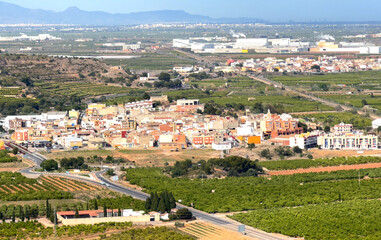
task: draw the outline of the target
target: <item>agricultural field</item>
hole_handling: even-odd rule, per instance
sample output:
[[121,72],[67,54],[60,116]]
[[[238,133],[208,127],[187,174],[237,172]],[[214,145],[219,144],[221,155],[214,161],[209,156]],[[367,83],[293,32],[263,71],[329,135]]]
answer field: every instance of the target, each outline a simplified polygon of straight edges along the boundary
[[354,200],[352,201],[338,202],[325,204],[305,206],[294,208],[283,208],[265,209],[257,210],[247,213],[233,215],[231,218],[243,223],[268,232],[274,232],[283,234],[294,237],[302,237],[307,240],[350,239],[381,239],[381,229],[379,223],[381,220],[381,201],[377,200]]
[[19,173],[1,172],[0,175],[0,199],[4,201],[36,200],[49,199],[68,199],[73,198],[73,193],[77,192],[98,190],[100,187],[91,186],[81,182],[54,177],[49,176],[36,179],[30,179],[23,176]]
[[359,89],[380,90],[381,86],[379,80],[381,76],[381,71],[365,71],[363,72],[339,73],[334,73],[318,75],[306,75],[284,76],[274,76],[270,78],[275,81],[276,81],[288,86],[293,86],[299,88],[303,90],[318,91],[325,91],[327,86],[328,91],[340,91],[343,87],[337,85],[339,84],[348,86],[345,89]]
[[[167,190],[173,193],[176,199],[189,206],[193,203],[195,208],[208,212],[229,212],[280,207],[289,207],[334,202],[340,199],[344,200],[363,199],[376,199],[381,197],[381,181],[378,177],[361,180],[361,186],[359,189],[359,181],[351,176],[344,177],[338,180],[332,181],[332,175],[323,176],[319,178],[315,177],[318,181],[308,182],[310,175],[306,174],[301,177],[296,179],[292,176],[275,176],[270,178],[258,177],[229,177],[222,179],[201,179],[171,178],[162,174],[162,170],[158,168],[138,168],[136,169],[127,169],[126,174],[126,180],[132,184],[140,186],[144,188],[146,192]],[[317,173],[311,173],[312,177]]]
[[381,163],[381,157],[363,156],[365,157],[338,157],[327,159],[328,158],[318,159],[304,159],[290,160],[268,161],[264,161],[260,163],[261,166],[269,170],[290,170],[303,168],[320,167],[334,166],[347,165],[359,164],[372,163]]
[[[259,89],[243,87],[236,90],[228,88],[216,91],[209,91],[209,95],[207,92],[197,89],[178,91],[174,91],[166,92],[165,94],[174,99],[187,98],[189,99],[194,98],[199,98],[201,103],[213,103],[225,108],[233,104],[242,104],[246,107],[251,108],[260,103],[265,108],[270,105],[274,106],[279,113],[299,112],[322,111],[329,111],[334,110],[334,108],[294,95],[289,95],[271,91],[271,88],[268,92],[260,90],[262,86]],[[252,84],[255,88],[255,83]]]
[[356,114],[349,112],[341,112],[339,113],[319,113],[298,115],[294,115],[294,117],[304,119],[308,121],[312,121],[318,123],[322,123],[323,125],[332,127],[342,122],[353,125],[355,129],[365,129],[371,126],[373,121],[369,118]]
[[372,96],[367,94],[353,94],[349,95],[341,94],[336,94],[334,95],[318,95],[319,97],[339,103],[346,105],[351,106],[358,108],[362,108],[364,105],[368,105],[375,109],[379,111],[381,111],[381,97],[380,95],[376,95]]
[[27,222],[7,223],[0,224],[0,239],[55,239],[59,238],[72,239],[99,239],[100,236],[103,239],[153,239],[164,240],[168,239],[173,240],[182,240],[195,239],[174,229],[165,227],[136,227],[131,225],[133,224],[129,222],[121,223],[105,223],[90,225],[81,224],[74,226],[58,226],[56,230],[56,237],[52,227],[45,227],[40,223],[33,221],[25,221]]
[[139,90],[125,87],[109,86],[101,84],[91,83],[87,82],[87,83],[74,82],[62,83],[49,83],[46,82],[42,83],[36,84],[36,88],[37,86],[43,94],[56,95],[60,95],[69,96],[74,95],[81,98],[85,97],[112,94],[119,94],[128,93],[132,95],[142,94],[140,93],[144,92]]
[[243,236],[243,235],[236,232],[220,228],[210,224],[203,222],[195,222],[193,223],[188,223],[184,226],[186,227],[179,228],[179,230],[185,233],[195,237],[200,240],[216,239],[223,240],[228,240],[232,239],[239,240],[250,239],[248,238]]
[[146,54],[136,55],[139,57],[130,59],[112,60],[105,60],[104,62],[108,64],[113,65],[121,66],[127,69],[139,71],[161,71],[159,70],[165,71],[172,70],[174,66],[183,65],[187,65],[192,66],[197,62],[192,60],[184,59],[180,59],[176,56],[178,55],[151,53],[144,53]]
[[176,161],[180,161],[190,159],[193,161],[198,161],[204,159],[207,154],[209,158],[210,157],[219,157],[219,152],[210,149],[186,150],[181,150],[178,152],[172,152],[168,150],[164,150],[160,149],[156,150],[151,150],[141,149],[139,150],[95,150],[61,151],[53,151],[50,153],[43,153],[48,159],[54,159],[84,157],[84,158],[96,156],[106,158],[107,156],[111,156],[115,158],[121,158],[126,159],[130,161],[134,161],[136,166],[148,166],[163,167],[166,162],[172,164]]

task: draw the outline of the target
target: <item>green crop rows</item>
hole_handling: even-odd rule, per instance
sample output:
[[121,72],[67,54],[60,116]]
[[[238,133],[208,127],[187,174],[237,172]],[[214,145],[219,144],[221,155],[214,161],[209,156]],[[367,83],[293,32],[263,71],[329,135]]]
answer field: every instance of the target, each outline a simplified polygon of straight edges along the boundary
[[369,163],[377,163],[381,162],[381,157],[363,156],[361,157],[337,157],[329,159],[317,159],[313,160],[307,159],[289,160],[271,161],[265,161],[260,163],[261,166],[270,170],[289,170],[302,168],[319,167],[335,166],[344,165],[362,164]]
[[[166,190],[172,192],[177,200],[181,200],[186,205],[194,204],[195,208],[209,212],[220,212],[239,211],[264,208],[285,207],[299,206],[311,204],[317,204],[338,201],[340,198],[345,200],[358,199],[373,199],[381,197],[381,179],[373,179],[361,181],[361,186],[359,189],[359,182],[354,179],[345,179],[332,181],[332,175],[319,178],[315,177],[316,181],[312,182],[303,181],[303,178],[308,179],[309,175],[296,179],[292,176],[281,176],[270,179],[259,177],[242,177],[238,178],[228,177],[224,179],[209,179],[205,180],[197,179],[192,180],[185,178],[171,178],[166,176],[161,173],[161,169],[153,168],[150,169],[143,168],[139,169],[128,169],[126,177],[132,184],[136,184],[146,189],[147,192],[156,191],[158,192]],[[345,178],[352,178],[352,176],[344,177]]]
[[380,224],[381,218],[381,201],[377,200],[355,200],[353,201],[341,202],[312,206],[314,205],[295,208],[289,208],[258,210],[243,214],[232,215],[232,218],[243,223],[263,230],[269,232],[276,232],[295,237],[303,237],[307,240],[366,239],[369,240],[373,239],[376,240],[381,239],[381,228]]

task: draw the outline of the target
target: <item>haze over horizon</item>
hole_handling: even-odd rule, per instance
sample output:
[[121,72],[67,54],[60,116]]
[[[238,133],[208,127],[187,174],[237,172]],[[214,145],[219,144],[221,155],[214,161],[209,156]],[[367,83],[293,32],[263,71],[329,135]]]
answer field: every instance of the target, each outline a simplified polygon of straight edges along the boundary
[[381,21],[381,17],[377,11],[381,6],[381,2],[377,0],[365,0],[361,1],[353,0],[337,0],[333,1],[325,0],[320,0],[318,4],[308,3],[304,0],[294,0],[290,1],[278,0],[272,0],[268,1],[260,0],[245,0],[235,3],[225,0],[210,0],[206,1],[196,0],[185,0],[181,1],[171,0],[147,0],[139,2],[128,0],[109,0],[106,5],[104,0],[83,0],[79,1],[75,0],[56,1],[46,0],[7,0],[3,2],[15,4],[26,8],[56,11],[63,11],[70,7],[77,7],[82,10],[91,11],[102,11],[112,13],[125,13],[164,10],[183,10],[192,14],[196,14],[218,18],[224,17],[231,18],[238,18],[242,17],[257,18],[272,22],[287,22],[291,21],[310,22],[339,21],[349,21],[353,22],[370,21]]

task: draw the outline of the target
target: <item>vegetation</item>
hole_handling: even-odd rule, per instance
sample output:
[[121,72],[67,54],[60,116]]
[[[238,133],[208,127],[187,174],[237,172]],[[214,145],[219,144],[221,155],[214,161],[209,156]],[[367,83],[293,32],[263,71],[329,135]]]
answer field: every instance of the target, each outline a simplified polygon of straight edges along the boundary
[[319,167],[335,166],[344,165],[362,164],[371,163],[376,163],[381,162],[381,158],[372,156],[361,156],[359,157],[336,157],[329,159],[325,158],[321,159],[308,159],[288,160],[272,161],[268,161],[260,162],[261,166],[269,170],[289,170],[302,168]]
[[313,205],[295,208],[279,208],[253,211],[248,213],[232,215],[232,218],[243,223],[263,230],[269,232],[274,232],[283,234],[294,237],[302,237],[307,240],[334,239],[380,239],[381,235],[378,222],[381,221],[381,201],[377,200],[353,200],[355,201],[339,202],[319,205],[315,206]]
[[61,168],[66,169],[88,169],[88,165],[84,163],[84,158],[82,157],[78,157],[76,158],[64,158],[60,160],[60,164]]
[[195,239],[191,237],[165,227],[158,227],[154,228],[134,229],[128,230],[120,234],[113,234],[109,237],[102,238],[105,239],[114,240],[125,239],[129,239],[136,240],[145,239],[166,240],[188,240]]
[[41,168],[47,171],[51,171],[56,170],[58,169],[58,165],[57,161],[53,160],[46,160],[44,161],[40,164]]
[[163,213],[165,212],[170,213],[172,208],[176,208],[176,201],[172,193],[167,191],[164,191],[159,194],[155,192],[156,193],[151,193],[150,197],[148,197],[145,204],[145,208],[146,212],[155,211],[157,211]]
[[1,150],[0,153],[0,163],[16,162],[18,160],[17,157],[12,157],[7,153],[9,152],[5,150]]
[[260,173],[264,173],[262,169],[257,163],[241,157],[234,156],[230,156],[230,157],[210,159],[208,161],[202,160],[197,163],[198,164],[193,164],[190,160],[180,161],[176,161],[173,167],[167,167],[165,170],[166,172],[171,174],[172,177],[176,177],[190,175],[190,174],[197,175],[201,177],[212,174],[217,172],[221,175],[221,172],[225,172],[227,176],[256,176]]
[[321,123],[326,126],[332,127],[342,122],[353,125],[355,129],[365,129],[371,126],[372,119],[356,114],[349,112],[343,112],[341,113],[321,113],[302,115],[297,115],[296,117],[304,119],[309,121],[313,121],[319,123]]
[[[173,193],[174,197],[190,207],[192,202],[194,207],[201,210],[209,212],[217,212],[240,211],[254,209],[281,207],[287,207],[334,202],[340,199],[345,201],[355,199],[371,199],[380,198],[381,180],[377,178],[361,181],[360,186],[358,179],[353,179],[352,176],[340,178],[338,172],[336,181],[327,181],[323,179],[332,180],[335,175],[330,173],[327,177],[315,177],[318,175],[274,176],[270,179],[265,178],[243,177],[239,178],[229,177],[222,179],[209,179],[205,180],[199,179],[175,178],[173,179],[162,174],[161,169],[155,168],[139,168],[135,169],[127,169],[126,179],[132,184],[136,184],[145,188],[147,192],[168,190]],[[316,181],[310,182],[307,181],[314,176]]]
[[184,220],[191,219],[193,218],[193,214],[192,213],[189,209],[185,208],[181,208],[183,209],[179,209],[175,214],[170,214],[169,217],[170,220]]

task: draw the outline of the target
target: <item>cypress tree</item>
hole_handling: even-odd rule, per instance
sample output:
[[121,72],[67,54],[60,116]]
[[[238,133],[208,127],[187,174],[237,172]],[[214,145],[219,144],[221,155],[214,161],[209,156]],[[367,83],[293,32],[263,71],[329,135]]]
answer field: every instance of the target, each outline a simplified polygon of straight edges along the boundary
[[172,193],[172,192],[169,193],[169,197],[170,207],[171,209],[176,208],[176,201]]
[[23,223],[25,219],[24,211],[22,206],[20,206],[19,213],[19,218],[20,218]]
[[169,194],[167,190],[164,191],[164,196],[166,211],[167,212],[169,213],[171,209],[170,203]]
[[50,216],[49,202],[47,198],[46,203],[46,217],[49,218]]
[[4,214],[6,213],[2,214],[2,222],[5,223],[6,219],[6,214]]
[[164,198],[160,198],[159,204],[158,207],[158,211],[162,213],[163,213],[167,210],[166,209]]
[[118,216],[122,216],[121,209],[119,207],[118,212]]
[[159,199],[159,198],[157,194],[158,193],[154,193],[154,195],[152,201],[151,210],[154,211],[158,211]]
[[12,221],[14,224],[15,220],[15,210],[13,207],[12,216]]
[[3,214],[0,210],[0,219],[3,219]]
[[94,209],[97,210],[98,210],[98,204],[97,199],[94,199]]
[[89,202],[87,200],[86,205],[86,210],[89,210]]
[[107,217],[107,208],[105,204],[104,203],[103,209],[104,217]]
[[75,214],[75,218],[79,218],[79,212],[77,207],[76,206]]
[[28,221],[30,221],[30,212],[29,207],[30,206],[26,205],[25,210],[25,216]]
[[146,212],[149,212],[151,209],[152,202],[151,197],[148,197],[146,200],[145,204],[145,208]]

